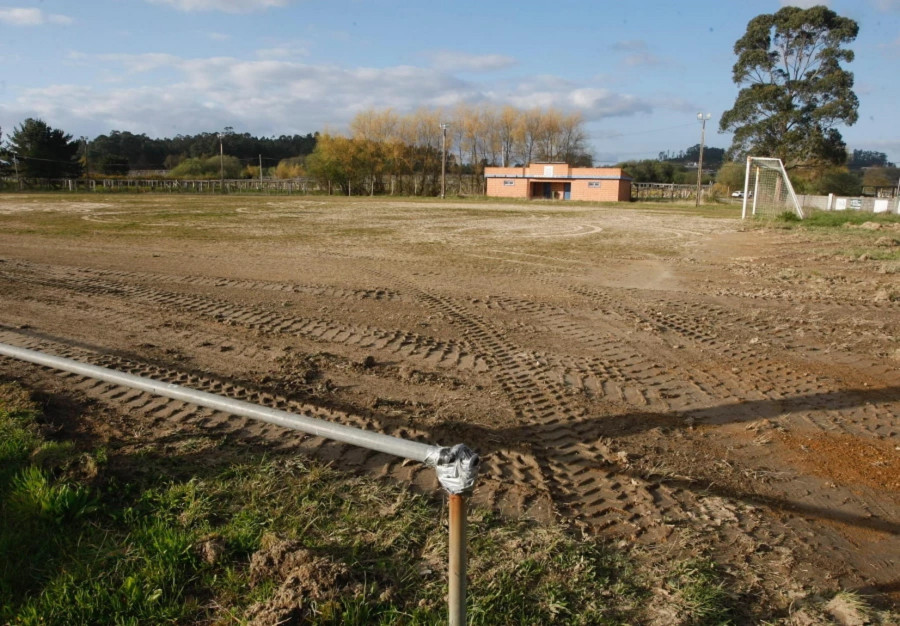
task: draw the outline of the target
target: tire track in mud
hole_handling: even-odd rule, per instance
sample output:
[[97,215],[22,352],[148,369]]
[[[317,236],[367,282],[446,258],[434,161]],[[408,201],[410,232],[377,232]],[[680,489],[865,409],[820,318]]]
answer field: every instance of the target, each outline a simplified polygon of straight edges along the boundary
[[0,278],[92,295],[127,299],[131,302],[140,301],[153,306],[202,316],[226,325],[239,326],[266,333],[300,336],[314,341],[343,344],[376,351],[382,351],[405,358],[417,359],[433,367],[483,371],[487,365],[463,342],[443,341],[415,333],[399,330],[390,331],[373,327],[342,324],[329,319],[306,318],[279,313],[261,306],[246,306],[203,296],[163,291],[147,287],[90,278],[47,278],[17,275],[0,271]]
[[[719,365],[716,369],[701,368],[710,379],[722,381],[720,400],[745,402],[752,393],[758,401],[778,407],[778,413],[801,418],[821,432],[849,434],[855,436],[889,438],[897,435],[897,418],[890,405],[897,406],[896,394],[880,396],[890,401],[883,406],[877,402],[878,391],[864,399],[853,395],[857,392],[842,392],[839,382],[809,373],[803,373],[755,348],[753,343],[726,343],[720,340],[716,322],[726,319],[729,323],[761,333],[771,330],[774,337],[779,329],[770,327],[765,321],[751,319],[720,307],[707,307],[694,303],[685,303],[667,295],[665,312],[651,303],[643,306],[623,293],[612,293],[574,286],[573,291],[611,308],[624,316],[630,314],[636,322],[655,326],[661,333],[673,333],[704,353],[712,353]],[[896,508],[855,489],[835,486],[825,489],[794,488],[787,484],[774,490],[783,494],[773,501],[765,497],[759,500],[760,504],[790,511],[815,511],[810,515],[788,515],[787,527],[792,529],[793,542],[816,554],[834,554],[840,562],[854,563],[861,570],[880,579],[891,576],[892,560],[879,557],[879,549],[870,547],[862,557],[856,532],[864,537],[868,531],[856,530],[851,522],[843,532],[833,524],[818,524],[811,530],[809,518],[835,519],[840,526],[846,518],[859,519],[858,525],[865,528],[871,520],[875,529],[896,527]],[[761,531],[756,517],[733,509],[735,524],[749,536],[759,536]],[[749,409],[733,406],[734,417],[759,418]],[[736,364],[740,375],[723,375],[721,362]],[[727,496],[728,507],[734,507],[735,499]],[[682,312],[671,312],[672,307],[680,307]],[[704,416],[703,410],[689,413]],[[737,395],[726,395],[730,388]]]
[[361,289],[340,288],[329,285],[307,284],[249,279],[237,279],[222,277],[183,275],[51,265],[22,261],[7,261],[0,259],[4,267],[12,268],[34,274],[39,274],[60,278],[108,279],[144,283],[155,283],[238,289],[252,291],[269,291],[283,293],[305,294],[336,299],[359,300],[399,301],[405,299],[401,293],[383,288]]
[[[797,369],[798,362],[792,353],[794,340],[789,323],[776,324],[770,319],[750,316],[714,305],[705,307],[699,323],[696,313],[699,305],[673,300],[668,305],[680,307],[684,313],[655,313],[654,318],[664,328],[684,336],[688,334],[698,337],[712,350],[737,364],[742,380],[752,385],[769,399],[780,402],[794,415],[799,416],[815,428],[825,432],[842,432],[855,436],[889,438],[899,435],[897,414],[880,400],[889,402],[889,394],[863,390],[846,390],[841,382],[815,373],[815,363],[807,361],[803,371]],[[730,333],[746,328],[754,337],[742,343],[722,343],[711,332],[707,317],[714,317],[718,323],[724,321]],[[898,379],[884,363],[874,365],[862,363],[884,380]],[[767,349],[754,347],[761,343],[780,351],[770,357]],[[858,366],[863,358],[853,359],[848,357],[845,361]],[[795,402],[794,398],[806,398],[801,403]]]
[[[630,316],[636,323],[649,325],[660,332],[674,335],[710,357],[718,366],[711,368],[698,364],[692,367],[694,377],[704,376],[712,387],[706,390],[710,398],[720,402],[755,403],[766,402],[772,405],[780,404],[813,427],[824,432],[842,432],[857,436],[894,437],[898,432],[897,419],[892,412],[875,403],[862,401],[849,392],[842,399],[839,382],[808,372],[799,372],[787,362],[768,356],[765,350],[754,347],[760,340],[733,342],[722,341],[716,324],[726,327],[731,335],[746,336],[746,328],[767,338],[783,340],[789,350],[789,336],[785,329],[718,306],[680,302],[668,293],[664,311],[663,306],[643,305],[622,291],[613,294],[596,288],[570,287],[572,291],[612,309],[624,316]],[[846,409],[837,410],[828,408],[832,404],[847,405]],[[673,311],[673,307],[681,307],[681,312]],[[806,399],[800,402],[792,401],[798,398]]]
[[[141,300],[158,307],[201,315],[231,326],[240,326],[264,332],[301,335],[318,341],[337,342],[374,350],[382,350],[437,367],[451,367],[481,371],[487,369],[483,359],[472,351],[467,343],[444,342],[402,331],[381,331],[370,328],[361,329],[338,324],[329,320],[311,320],[277,314],[260,307],[249,307],[203,297],[165,292],[138,286],[84,278],[67,278],[43,279],[39,277],[10,276],[4,273],[6,278],[79,293],[110,297],[126,298],[131,302]],[[494,467],[480,490],[484,501],[493,503],[499,510],[519,513],[549,508],[549,498],[534,489],[539,471],[529,456],[514,452],[510,463]],[[394,476],[395,470],[384,470],[377,473]],[[323,447],[338,445],[322,442]]]
[[[503,431],[502,440],[525,446],[537,470],[521,477],[539,483],[541,492],[546,492],[564,515],[592,531],[653,541],[663,539],[672,531],[667,523],[687,516],[667,486],[623,474],[619,465],[621,457],[613,448],[612,440],[601,435],[601,426],[561,382],[546,361],[510,343],[496,327],[466,310],[464,306],[410,282],[374,272],[418,293],[420,300],[458,325],[469,340],[483,356],[495,381],[504,392],[520,425]],[[508,465],[522,462],[524,455],[510,447],[498,446],[487,455],[489,472],[498,472]]]
[[71,274],[87,277],[107,278],[122,280],[223,288],[305,294],[336,299],[361,300],[365,299],[395,301],[403,299],[401,294],[384,288],[364,289],[344,289],[326,285],[314,285],[258,280],[247,280],[201,276],[186,276],[139,272],[77,268]]
[[[606,382],[612,380],[619,384],[643,386],[643,396],[621,394],[619,400],[638,407],[650,398],[646,390],[658,385],[665,393],[647,403],[663,412],[682,411],[687,415],[705,415],[703,405],[712,405],[716,413],[741,407],[722,407],[723,403],[734,403],[736,399],[769,402],[780,397],[782,377],[793,383],[793,393],[813,394],[834,388],[832,381],[821,381],[809,374],[791,380],[792,369],[747,348],[744,352],[734,349],[724,356],[741,364],[743,368],[754,367],[769,379],[772,388],[757,391],[751,387],[761,376],[746,381],[739,376],[723,376],[717,368],[686,368],[673,361],[665,365],[646,366],[648,353],[664,359],[665,351],[650,352],[631,348],[618,339],[610,340],[573,318],[572,313],[560,308],[533,302],[498,297],[486,299],[485,307],[524,313],[540,318],[543,327],[597,350],[600,356],[589,360],[589,367],[579,369],[577,360],[570,357],[564,361],[566,367],[589,371]],[[598,303],[614,323],[643,326],[661,333],[673,333],[702,354],[713,353],[715,362],[720,360],[719,322],[731,313],[718,307],[713,310],[700,304],[666,300],[666,308],[687,309],[689,314],[664,310],[662,305],[637,306],[625,293],[571,288],[594,303]],[[703,519],[710,519],[714,528],[725,518],[748,539],[752,537],[770,546],[782,546],[786,540],[784,530],[794,536],[792,543],[802,545],[811,552],[835,551],[846,562],[858,562],[853,548],[839,532],[819,527],[813,534],[802,518],[792,522],[779,533],[768,529],[771,521],[761,524],[759,511],[741,502],[747,497],[740,494],[698,498],[689,486],[687,490],[675,488],[670,494],[687,510]],[[750,500],[768,506],[842,512],[851,516],[862,511],[861,517],[876,520],[892,520],[892,510],[850,489],[839,489],[840,498],[833,494],[795,493],[788,489],[786,499],[760,500],[750,494]],[[850,402],[849,410],[858,417],[861,412],[869,414],[873,432],[893,422],[893,417],[887,409],[878,410],[873,403]],[[882,578],[890,564],[883,559],[868,558],[864,568]],[[752,334],[771,329],[758,319],[755,325],[738,319]],[[676,395],[683,399],[676,406],[667,395]],[[831,415],[830,429],[834,429],[835,416]],[[781,329],[771,328],[775,337]],[[809,381],[820,384],[798,384]],[[759,418],[751,413],[746,418]],[[565,382],[575,384],[567,377]]]
[[628,341],[625,334],[630,331],[628,320],[609,308],[604,308],[605,326],[614,332],[599,333],[597,327],[574,319],[571,311],[534,302],[499,297],[485,302],[489,309],[495,307],[520,314],[525,313],[539,319],[542,328],[560,336],[576,340],[579,344],[596,352],[596,356],[585,358],[570,356],[559,358],[550,357],[564,385],[593,397],[603,397],[641,409],[669,413],[675,411],[681,412],[708,406],[716,401],[715,394],[706,389],[705,381],[698,379],[693,372],[682,368],[673,362],[663,363],[660,358],[652,359]]
[[[736,527],[748,537],[763,537],[758,515],[738,500],[723,501],[696,493],[693,487],[646,480],[628,469],[599,424],[591,419],[559,375],[559,363],[580,364],[574,359],[547,357],[520,349],[506,338],[501,330],[450,299],[423,290],[409,282],[410,290],[431,308],[441,312],[463,330],[469,330],[462,344],[492,373],[498,372],[497,381],[523,425],[502,435],[504,442],[490,451],[476,499],[492,505],[501,511],[522,512],[550,503],[558,504],[562,513],[592,531],[651,540],[667,536],[672,525],[691,520],[691,524]],[[92,279],[54,279],[42,283],[39,277],[17,277],[21,281],[75,292],[136,300],[175,311],[204,315],[226,325],[255,328],[264,332],[287,332],[299,318],[281,315],[263,307],[249,307],[198,296],[192,296]],[[604,378],[620,377],[625,381],[653,379],[659,372],[645,367],[655,359],[642,356],[640,349],[626,346],[579,323],[565,322],[566,312],[562,308],[555,312],[561,331],[571,336],[581,335],[602,355],[588,360],[587,366]],[[387,457],[322,441],[297,442],[297,449],[401,480],[430,485],[431,473]],[[159,428],[163,421],[178,420],[215,426],[227,422],[239,431],[241,426],[213,412],[165,402],[159,407],[143,398],[114,391],[110,400],[149,414],[148,428]],[[677,410],[679,398],[629,396],[623,392],[620,399],[638,406]],[[350,335],[330,334],[313,325],[306,332],[325,341],[350,341]],[[604,308],[618,313],[620,323],[634,323],[635,319],[615,308],[613,301]],[[683,405],[686,409],[713,396],[694,390],[695,398]],[[229,393],[235,384],[217,381],[209,387],[215,392],[215,383]],[[411,350],[403,358],[422,358],[423,351]],[[784,538],[766,538],[767,545],[780,545]],[[443,363],[448,367],[463,367],[458,361]],[[359,416],[339,417],[358,424]],[[257,431],[244,424],[249,436]],[[636,321],[649,324],[647,316]],[[677,383],[678,376],[669,375],[669,379]],[[316,320],[331,329],[328,321]]]

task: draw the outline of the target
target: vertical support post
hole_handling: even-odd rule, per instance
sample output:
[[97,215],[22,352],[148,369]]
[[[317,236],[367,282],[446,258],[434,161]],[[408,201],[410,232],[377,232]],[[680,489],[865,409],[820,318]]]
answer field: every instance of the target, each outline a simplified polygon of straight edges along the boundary
[[467,507],[466,494],[470,493],[474,485],[480,464],[480,458],[476,453],[462,444],[448,448],[441,448],[435,456],[425,460],[427,464],[434,466],[439,482],[449,494],[449,556],[448,579],[448,619],[450,626],[466,626],[466,572],[467,568],[466,549],[466,525]]
[[755,180],[753,198],[752,213],[755,217],[756,213],[757,203],[759,195],[759,187],[760,171],[761,167],[757,166]]
[[446,139],[448,124],[441,122],[440,126],[442,133],[442,158],[441,181],[441,199],[445,199],[445,191],[446,187],[445,183],[446,173]]
[[449,503],[449,621],[450,626],[465,626],[466,619],[467,535],[466,521],[467,515],[467,506],[466,497],[461,494],[449,494]]
[[223,140],[224,134],[220,132],[218,135],[220,146],[220,192],[224,194],[224,163]]
[[711,118],[711,114],[698,113],[697,118],[701,123],[701,139],[699,147],[699,152],[698,171],[695,206],[699,207],[701,198],[700,198],[702,191],[701,185],[702,175],[703,155],[705,139],[705,125],[707,120]]
[[749,180],[751,164],[751,158],[752,157],[748,156],[745,174],[745,178],[744,191],[742,201],[742,219],[745,219],[747,215],[747,193],[749,185]]

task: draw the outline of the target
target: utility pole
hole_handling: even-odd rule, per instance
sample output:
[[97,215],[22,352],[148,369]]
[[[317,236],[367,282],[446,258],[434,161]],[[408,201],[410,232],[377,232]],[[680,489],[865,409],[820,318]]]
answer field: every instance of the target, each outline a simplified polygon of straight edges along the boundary
[[445,188],[446,166],[446,143],[447,129],[449,128],[449,124],[441,122],[440,127],[442,131],[442,159],[441,182],[441,199],[445,199]]
[[224,161],[223,144],[223,140],[224,134],[219,131],[218,135],[220,146],[220,183],[221,187],[220,192],[224,194]]
[[701,123],[701,136],[698,167],[697,188],[696,202],[695,205],[699,207],[700,202],[702,170],[705,135],[705,122],[711,118],[711,114],[707,113],[706,114],[698,113],[697,118]]
[[90,164],[89,160],[88,151],[87,137],[82,136],[82,140],[84,148],[85,172],[85,178],[90,178]]
[[263,180],[263,166],[262,157],[260,153],[259,158],[259,179],[261,183]]

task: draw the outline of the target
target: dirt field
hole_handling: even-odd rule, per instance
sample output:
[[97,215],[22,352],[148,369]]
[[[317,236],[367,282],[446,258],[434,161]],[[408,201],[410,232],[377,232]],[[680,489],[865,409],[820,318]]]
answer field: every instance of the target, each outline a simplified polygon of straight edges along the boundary
[[[588,532],[612,536],[662,552],[701,547],[717,555],[763,592],[788,603],[808,586],[900,596],[900,262],[858,258],[880,235],[864,228],[824,233],[743,227],[733,207],[696,213],[686,209],[316,198],[123,196],[0,196],[0,341],[432,443],[468,443],[486,460],[474,499],[508,514],[568,520]],[[204,427],[333,460],[338,467],[359,468],[434,489],[433,472],[407,462],[1,358],[0,375],[46,392],[86,398],[113,413],[128,415],[136,433],[152,433],[175,447],[179,436]]]

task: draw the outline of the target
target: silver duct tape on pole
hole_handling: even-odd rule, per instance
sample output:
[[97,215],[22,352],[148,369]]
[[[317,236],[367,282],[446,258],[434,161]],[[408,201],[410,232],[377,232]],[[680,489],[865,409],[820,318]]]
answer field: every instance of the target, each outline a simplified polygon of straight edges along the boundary
[[450,448],[439,448],[435,456],[426,460],[426,464],[434,466],[439,481],[446,491],[453,495],[468,494],[474,486],[480,465],[480,456],[463,444],[458,444]]
[[402,439],[334,423],[304,415],[291,413],[180,386],[175,384],[165,383],[113,370],[6,344],[0,342],[0,354],[36,364],[133,388],[174,399],[254,419],[404,458],[418,461],[436,467],[438,463],[453,464],[457,462],[456,456],[448,454],[451,449]]

